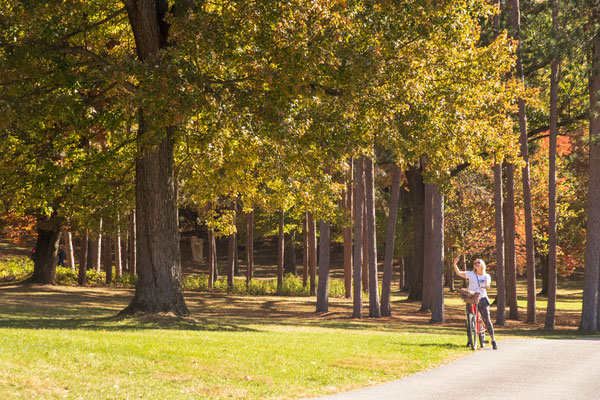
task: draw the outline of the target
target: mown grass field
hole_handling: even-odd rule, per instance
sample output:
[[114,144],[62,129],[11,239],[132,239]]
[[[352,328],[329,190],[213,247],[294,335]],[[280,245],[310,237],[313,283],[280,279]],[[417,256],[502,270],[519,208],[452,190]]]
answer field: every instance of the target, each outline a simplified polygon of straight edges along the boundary
[[[429,325],[429,313],[418,313],[420,303],[407,302],[404,294],[396,293],[393,299],[394,316],[390,318],[354,320],[350,318],[352,300],[331,298],[329,314],[315,315],[315,298],[272,296],[249,296],[187,291],[186,300],[191,312],[187,319],[166,315],[149,318],[118,319],[114,316],[127,305],[133,295],[133,290],[113,287],[33,286],[4,282],[0,287],[0,397],[23,399],[192,399],[196,398],[297,399],[352,389],[395,379],[440,365],[470,354],[465,345],[463,304],[455,295],[446,293],[446,324]],[[558,329],[554,332],[542,331],[544,302],[538,301],[538,324],[527,324],[521,321],[508,321],[507,327],[497,327],[498,340],[519,336],[577,336],[581,291],[577,283],[568,282],[559,293]],[[525,300],[524,288],[520,286],[520,302]],[[491,312],[495,320],[495,306]]]

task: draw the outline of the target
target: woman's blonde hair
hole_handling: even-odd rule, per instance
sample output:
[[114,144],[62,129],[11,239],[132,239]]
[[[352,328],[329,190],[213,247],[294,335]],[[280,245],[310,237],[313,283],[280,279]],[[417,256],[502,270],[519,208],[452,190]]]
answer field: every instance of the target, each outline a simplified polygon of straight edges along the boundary
[[481,259],[476,259],[474,262],[474,264],[479,262],[482,265],[483,269],[484,274],[486,270],[486,265],[484,261]]

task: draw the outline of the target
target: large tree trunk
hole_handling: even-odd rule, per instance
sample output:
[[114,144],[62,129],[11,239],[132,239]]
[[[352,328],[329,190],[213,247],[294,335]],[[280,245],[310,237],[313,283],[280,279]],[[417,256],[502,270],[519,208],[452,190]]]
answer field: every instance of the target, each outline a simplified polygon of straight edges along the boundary
[[375,318],[380,318],[381,316],[379,293],[376,238],[375,196],[374,162],[372,158],[366,158],[365,178],[366,210],[366,218],[368,238],[369,284],[369,316]]
[[[525,218],[526,254],[527,286],[527,322],[532,323],[536,323],[536,288],[534,244],[533,229],[532,204],[530,182],[530,174],[527,135],[526,104],[524,99],[519,99],[518,102],[521,152],[525,165],[522,169],[523,199]],[[511,22],[517,39],[517,51],[516,74],[517,79],[523,81],[522,61],[520,39],[520,15],[519,0],[511,0],[512,12]]]
[[78,286],[86,286],[86,278],[87,278],[86,274],[88,254],[88,233],[81,237],[80,242],[80,256],[79,260],[78,281]]
[[431,274],[432,279],[430,291],[431,301],[431,318],[430,323],[435,323],[444,322],[444,287],[443,283],[444,263],[444,199],[439,189],[438,185],[431,185],[432,193],[432,254],[431,259],[432,263]]
[[[599,94],[600,88],[600,38],[594,30],[592,46],[590,53],[591,65],[589,80],[590,106],[589,175],[587,209],[586,243],[585,256],[584,285],[581,324],[580,330],[587,333],[597,333],[600,329],[600,297],[599,292],[600,250],[600,98]],[[598,10],[592,10],[590,17],[590,25],[595,26],[599,19]]]
[[317,248],[316,225],[312,212],[308,212],[308,217],[308,260],[309,264],[310,286],[310,296],[316,296],[316,285],[317,263]]
[[52,285],[56,284],[56,271],[58,251],[61,234],[61,229],[60,224],[52,219],[42,219],[37,222],[37,238],[33,260],[34,260],[34,269],[32,277],[30,278],[30,282]]
[[493,166],[494,174],[494,184],[495,188],[494,192],[496,245],[496,262],[497,296],[496,302],[497,304],[497,317],[496,324],[503,326],[506,324],[505,318],[506,296],[504,270],[504,238],[503,215],[502,171],[501,164],[497,163]]
[[285,213],[282,208],[279,213],[279,221],[278,244],[278,257],[277,268],[278,266],[277,275],[277,288],[278,292],[282,290],[283,286],[284,264],[285,240],[284,232],[285,224]]
[[253,278],[254,266],[254,210],[246,214],[246,260],[247,270],[246,278],[247,286]]
[[388,220],[387,225],[385,251],[384,267],[382,285],[381,308],[381,314],[384,316],[391,316],[391,284],[393,268],[394,254],[395,239],[398,210],[399,195],[400,189],[401,171],[399,165],[394,165],[392,175],[392,181]]
[[[556,154],[558,127],[558,95],[559,73],[559,65],[558,50],[554,49],[555,56],[551,64],[550,112],[549,123],[550,127],[549,152],[549,206],[548,229],[549,244],[548,263],[548,295],[547,310],[545,324],[545,329],[555,329],[555,323],[556,298],[557,284],[557,207],[556,184]],[[558,9],[559,5],[558,0],[552,0],[553,37],[558,40]]]
[[345,297],[349,299],[352,297],[352,225],[352,191],[353,169],[353,163],[351,159],[350,164],[350,176],[346,185],[342,193],[342,202],[347,215],[349,216],[349,224],[343,230],[344,273],[345,291]]
[[[144,112],[140,107],[138,129],[138,151],[136,166],[137,255],[139,278],[134,299],[130,305],[120,313],[129,314],[140,312],[172,312],[178,315],[186,315],[190,313],[184,301],[181,283],[181,268],[173,156],[174,146],[174,128],[170,127],[165,128],[155,127],[144,118]],[[137,54],[140,61],[158,64],[159,49],[167,45],[168,27],[164,20],[168,7],[167,0],[124,1],[135,41]],[[161,118],[155,114],[154,118]]]
[[353,318],[362,318],[362,292],[361,288],[362,280],[363,248],[363,233],[364,201],[364,168],[363,157],[355,160],[354,188],[353,192],[354,230],[353,273]]
[[424,244],[424,208],[425,188],[420,168],[413,166],[409,166],[407,173],[407,178],[409,186],[413,217],[413,228],[412,273],[411,287],[408,299],[415,301],[422,300],[423,292]]
[[505,249],[506,295],[507,293],[507,302],[510,309],[509,314],[509,319],[518,321],[519,317],[517,299],[517,283],[516,260],[516,249],[515,245],[516,237],[515,208],[514,183],[514,164],[505,162],[504,166],[506,177],[506,184],[504,208]]
[[317,298],[316,309],[316,313],[323,313],[328,311],[329,274],[330,268],[330,222],[320,221],[319,253],[319,262]]

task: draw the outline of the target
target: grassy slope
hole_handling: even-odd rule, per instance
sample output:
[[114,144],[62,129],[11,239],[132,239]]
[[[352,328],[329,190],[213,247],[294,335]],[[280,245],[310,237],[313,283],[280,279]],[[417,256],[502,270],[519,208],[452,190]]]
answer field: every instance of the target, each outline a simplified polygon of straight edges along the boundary
[[[448,294],[446,298],[446,325],[428,325],[429,314],[418,312],[419,304],[405,301],[405,296],[397,295],[393,298],[395,317],[376,321],[365,319],[361,321],[349,319],[352,301],[332,298],[329,314],[314,315],[314,299],[289,297],[257,297],[187,292],[185,296],[193,317],[182,319],[167,315],[151,319],[114,319],[116,312],[125,307],[133,294],[132,290],[111,288],[31,287],[4,283],[0,288],[0,398],[175,399],[204,398],[292,399],[336,392],[394,379],[439,365],[469,354],[465,344],[463,304],[456,297]],[[559,330],[555,333],[544,333],[539,326],[511,320],[505,328],[496,327],[499,339],[515,336],[576,336],[581,297],[580,284],[569,284],[559,292]],[[524,301],[525,291],[520,286],[520,300]],[[545,304],[540,301],[537,306],[541,311]],[[537,318],[543,324],[543,312]]]

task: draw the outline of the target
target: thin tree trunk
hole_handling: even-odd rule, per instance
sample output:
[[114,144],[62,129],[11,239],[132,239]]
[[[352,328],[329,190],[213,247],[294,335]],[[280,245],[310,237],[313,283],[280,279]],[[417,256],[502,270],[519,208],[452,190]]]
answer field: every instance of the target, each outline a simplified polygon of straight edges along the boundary
[[278,261],[277,265],[278,269],[277,276],[277,289],[279,293],[282,290],[283,286],[284,264],[285,240],[284,234],[285,222],[285,213],[282,208],[279,212],[279,222],[278,245]]
[[444,287],[443,283],[444,265],[444,199],[439,189],[438,185],[431,185],[432,197],[432,250],[431,263],[432,261],[431,274],[432,279],[430,291],[431,301],[430,305],[432,313],[430,323],[437,323],[444,322]]
[[330,222],[320,221],[319,253],[320,251],[319,260],[319,269],[318,273],[319,277],[318,283],[317,294],[316,312],[321,313],[328,312],[329,275],[330,267]]
[[[556,154],[558,126],[558,95],[559,73],[559,64],[558,51],[554,49],[555,56],[551,64],[550,112],[549,124],[550,126],[549,153],[549,205],[548,228],[549,243],[548,264],[548,293],[547,310],[545,324],[545,329],[555,329],[555,323],[556,298],[557,284],[557,207],[556,184]],[[559,5],[558,0],[552,0],[553,37],[558,40],[558,9]]]
[[496,247],[496,257],[497,301],[497,317],[496,324],[502,326],[506,325],[505,316],[506,300],[505,293],[504,260],[504,238],[503,215],[502,171],[501,164],[497,163],[493,166],[494,174],[494,184],[495,188],[494,193],[495,215]]
[[67,267],[71,269],[74,273],[76,269],[76,267],[74,253],[74,249],[73,245],[72,236],[71,232],[65,229],[63,233],[64,237],[67,259],[66,257],[67,263]]
[[109,235],[105,234],[102,241],[103,245],[102,249],[102,253],[103,264],[106,276],[106,283],[108,284],[112,283],[113,279],[112,268],[112,241]]
[[246,276],[247,286],[253,278],[254,266],[254,211],[250,211],[250,212],[246,214],[246,258],[247,272]]
[[303,221],[303,280],[303,287],[306,287],[308,284],[309,259],[309,242],[308,211],[305,211],[305,215]]
[[80,244],[80,254],[78,276],[78,286],[85,286],[87,278],[86,273],[87,268],[88,248],[88,233],[81,237]]
[[[597,333],[600,329],[600,307],[599,282],[600,260],[600,95],[600,37],[593,31],[592,47],[590,52],[591,66],[589,78],[590,115],[589,166],[589,175],[587,209],[586,244],[585,255],[584,285],[582,306],[581,331],[587,333]],[[590,26],[595,26],[599,19],[598,10],[592,10],[590,14]]]
[[[233,289],[234,281],[235,270],[236,250],[236,243],[237,239],[236,236],[236,232],[230,234],[228,240],[228,263],[227,274],[228,272],[227,279],[228,287],[231,291]],[[236,224],[236,219],[235,215],[236,211],[236,205],[234,202],[232,207],[234,214],[233,221],[234,227]]]
[[[527,286],[527,322],[532,323],[536,323],[536,286],[534,249],[532,206],[530,182],[530,174],[527,135],[526,104],[524,99],[520,98],[518,101],[521,152],[525,165],[522,169],[523,199],[525,218],[526,254]],[[520,30],[520,10],[519,0],[511,0],[512,8],[512,17],[511,22],[516,36],[517,44],[516,78],[523,82]]]
[[352,225],[352,190],[353,168],[353,162],[351,159],[350,164],[350,176],[346,185],[342,192],[342,202],[347,215],[349,216],[349,224],[343,230],[344,261],[344,271],[345,293],[345,297],[349,299],[352,297]]
[[317,264],[317,246],[316,223],[313,216],[312,212],[308,212],[308,251],[309,270],[310,286],[310,296],[316,296],[316,286]]
[[37,224],[37,238],[33,260],[34,260],[34,269],[33,274],[29,281],[37,283],[52,285],[56,284],[56,271],[58,251],[61,234],[60,224],[52,220],[39,220]]
[[402,292],[405,288],[406,282],[406,258],[408,257],[400,257],[398,261],[399,262],[398,269],[398,279],[399,277],[398,286],[398,290]]
[[365,179],[366,209],[367,218],[366,218],[368,238],[369,282],[369,316],[375,318],[381,318],[378,278],[377,253],[376,240],[375,194],[374,162],[372,158],[366,158]]
[[120,217],[118,214],[117,219],[116,235],[115,242],[115,273],[117,277],[121,277],[123,270],[122,259],[121,242],[120,221]]
[[382,316],[391,316],[391,284],[393,267],[395,239],[400,187],[401,171],[399,165],[393,165],[392,181],[388,220],[387,224],[384,267],[382,284],[381,311]]
[[[364,202],[363,213],[363,232],[362,234],[363,240],[362,244],[363,248],[362,280],[363,287],[362,291],[366,294],[370,293],[369,292],[369,278],[370,280],[369,271],[369,247],[368,240],[369,236],[368,231],[367,210],[366,191],[366,181],[365,184]],[[363,169],[366,173],[366,164]]]
[[211,289],[213,288],[216,277],[215,271],[216,269],[216,264],[217,256],[216,251],[215,234],[213,228],[208,228],[208,234],[207,238],[208,244],[208,263],[207,267],[208,279],[208,288]]
[[354,162],[355,171],[354,178],[354,184],[353,197],[354,203],[353,207],[354,217],[354,240],[353,263],[353,318],[362,318],[362,290],[361,286],[362,282],[363,246],[363,232],[364,200],[364,185],[363,156]]
[[131,211],[130,218],[129,243],[129,273],[134,276],[137,275],[137,244],[136,240],[137,236],[136,221],[136,213],[135,209]]
[[284,249],[284,274],[290,274],[297,275],[296,263],[295,244],[296,231],[291,231],[291,232],[284,234],[284,242],[285,240]]
[[100,217],[99,226],[98,239],[96,243],[97,247],[94,254],[95,256],[95,261],[94,259],[96,271],[98,274],[102,271],[101,270],[102,246],[103,221]]
[[510,309],[509,314],[509,319],[518,321],[519,317],[517,298],[517,283],[516,260],[516,250],[515,246],[516,236],[515,209],[514,182],[514,164],[505,162],[504,166],[506,178],[506,186],[504,208],[505,249],[506,295],[507,293],[507,302]]
[[411,288],[408,299],[414,301],[422,300],[423,294],[424,247],[424,228],[425,222],[424,218],[425,188],[420,168],[415,166],[409,166],[407,173],[407,177],[409,185],[413,217],[413,248],[412,253],[413,257],[412,261],[413,273],[411,284]]
[[433,235],[433,211],[434,189],[432,184],[426,183],[425,185],[424,208],[424,228],[423,265],[423,281],[422,304],[420,311],[431,311],[432,296],[433,272],[434,265],[433,254],[434,250]]

